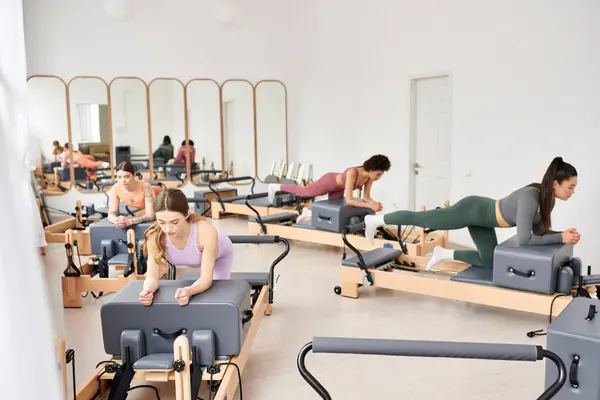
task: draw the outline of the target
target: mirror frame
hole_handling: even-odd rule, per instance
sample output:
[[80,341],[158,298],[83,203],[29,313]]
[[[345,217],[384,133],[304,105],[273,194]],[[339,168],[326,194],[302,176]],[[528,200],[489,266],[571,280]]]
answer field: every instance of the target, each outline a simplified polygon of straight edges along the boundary
[[[151,134],[150,111],[149,86],[142,78],[131,76],[120,76],[112,79],[108,85],[109,95],[110,97],[110,90],[114,82],[121,79],[139,80],[144,85],[146,98],[147,120],[148,149],[149,153],[149,163],[148,165],[150,177],[153,178],[153,162],[151,142]],[[110,133],[111,143],[113,143],[112,128],[112,106],[109,110],[110,117],[111,129]],[[112,166],[112,146],[111,148],[111,164],[113,172],[116,165]],[[149,180],[153,182],[153,179]]]
[[[66,110],[67,126],[68,142],[71,148],[72,136],[71,122],[70,109],[70,96],[67,82],[59,76],[53,75],[35,74],[28,77],[25,82],[29,82],[32,78],[52,78],[57,79],[63,84],[65,92],[65,102]],[[70,184],[68,190],[60,194],[51,194],[51,196],[60,196],[65,195],[71,191],[75,185],[74,182],[74,177],[72,167],[70,167]],[[70,166],[72,166],[72,150],[70,147],[69,154]],[[45,191],[44,194],[46,196],[48,195]],[[43,160],[42,162],[42,168],[43,166]]]
[[[106,89],[108,119],[107,123],[108,125],[109,147],[109,154],[111,177],[111,181],[115,180],[114,170],[113,155],[114,151],[113,147],[112,126],[112,112],[110,94],[109,86],[105,80],[98,76],[78,75],[70,79],[67,85],[69,91],[72,83],[77,79],[96,79],[101,81],[104,85]],[[77,186],[74,181],[74,170],[72,154],[73,148],[72,135],[70,131],[70,161],[71,175],[73,180],[73,184],[78,192],[82,194],[97,194],[103,192],[84,192],[77,188]],[[71,120],[70,109],[70,90],[69,92],[69,99],[68,103],[69,107],[69,125]]]
[[282,85],[284,90],[284,96],[285,100],[284,104],[285,114],[285,158],[286,166],[289,166],[289,136],[288,113],[288,104],[287,89],[286,85],[282,82],[278,80],[259,80],[254,87],[254,101],[255,137],[255,179],[262,183],[266,183],[259,177],[258,166],[258,123],[258,119],[257,114],[258,104],[256,100],[256,91],[261,83],[278,83]]
[[[255,169],[251,176],[255,179],[257,178],[257,163],[256,156],[257,158],[256,136],[257,138],[256,131],[257,126],[256,113],[256,106],[255,85],[246,79],[232,78],[233,79],[228,79],[223,82],[220,87],[221,120],[222,139],[221,143],[222,155],[222,161],[224,165],[224,170],[228,170],[225,164],[224,134],[224,118],[222,105],[223,101],[223,89],[228,82],[245,82],[249,84],[252,90],[252,107],[253,123],[253,127],[254,159],[255,157],[254,164]],[[229,185],[236,186],[251,186],[253,183],[248,183],[228,182]]]
[[[213,82],[218,89],[219,103],[219,123],[220,137],[221,159],[221,164],[220,169],[222,174],[225,169],[224,156],[224,139],[223,120],[222,97],[221,85],[215,80],[210,78],[192,78],[185,84],[186,124],[186,140],[190,140],[189,137],[189,116],[187,115],[188,95],[188,86],[193,82],[198,81]],[[191,169],[191,164],[188,162],[186,162],[186,166],[190,183],[195,187],[206,187],[209,185],[199,185],[195,184],[192,178]],[[215,166],[215,170],[217,170],[217,166]]]
[[[184,125],[184,139],[188,144],[188,128],[187,105],[187,100],[186,85],[179,78],[163,77],[158,77],[152,79],[147,85],[148,116],[150,156],[150,161],[149,165],[151,181],[154,182],[154,175],[153,152],[152,134],[151,103],[150,93],[151,85],[156,81],[162,80],[171,81],[175,81],[181,85],[183,90]],[[190,180],[190,165],[189,160],[186,160],[186,179],[179,185],[175,187],[183,190],[183,189]]]

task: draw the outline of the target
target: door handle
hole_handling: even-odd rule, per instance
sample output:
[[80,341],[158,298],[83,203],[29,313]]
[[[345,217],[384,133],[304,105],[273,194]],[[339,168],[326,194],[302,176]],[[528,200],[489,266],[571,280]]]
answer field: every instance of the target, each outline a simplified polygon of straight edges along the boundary
[[414,168],[422,168],[422,166],[418,163],[415,162],[413,165]]

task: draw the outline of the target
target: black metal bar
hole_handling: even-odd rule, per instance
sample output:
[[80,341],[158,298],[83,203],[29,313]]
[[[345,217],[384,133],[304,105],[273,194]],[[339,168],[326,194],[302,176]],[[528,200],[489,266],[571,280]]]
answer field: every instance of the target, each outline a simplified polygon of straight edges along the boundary
[[[361,252],[357,249],[348,241],[347,237],[347,233],[351,232],[350,226],[346,226],[341,232],[343,242],[357,255],[359,262],[359,267],[362,271],[364,276],[367,280],[372,287],[374,282],[370,272],[369,272]],[[351,227],[355,227],[362,224],[358,224]]]
[[327,400],[331,400],[331,396],[327,391],[306,368],[305,359],[307,354],[312,351],[312,341],[303,346],[301,350],[298,355],[297,362],[297,366],[300,373],[303,378],[319,395],[322,399]]
[[218,200],[221,205],[222,211],[225,211],[224,203],[218,191],[215,190],[212,185],[215,184],[232,182],[236,181],[251,180],[252,182],[251,190],[251,194],[254,194],[255,178],[248,176],[244,176],[242,177],[236,177],[221,179],[213,180],[209,180],[208,188],[216,195]]

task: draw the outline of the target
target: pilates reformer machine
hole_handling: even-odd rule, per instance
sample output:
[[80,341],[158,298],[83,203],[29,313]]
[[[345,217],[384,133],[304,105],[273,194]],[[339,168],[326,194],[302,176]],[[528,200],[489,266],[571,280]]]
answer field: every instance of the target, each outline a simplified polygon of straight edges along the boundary
[[172,280],[162,280],[151,306],[144,306],[139,301],[139,294],[143,286],[143,281],[132,281],[102,306],[100,315],[105,353],[110,355],[111,359],[100,362],[89,378],[76,389],[76,400],[89,400],[106,396],[112,400],[123,400],[134,387],[130,387],[131,381],[175,382],[176,400],[197,400],[203,380],[214,394],[211,398],[216,400],[233,399],[238,387],[242,393],[241,377],[250,354],[251,348],[264,315],[271,315],[274,296],[274,268],[290,253],[288,240],[274,236],[257,237],[247,236],[229,236],[233,243],[266,244],[284,244],[284,250],[272,263],[268,272],[244,273],[232,273],[229,280],[215,280],[210,290],[192,297],[188,305],[180,307],[173,297],[177,289],[192,284],[197,276],[189,280],[185,274],[179,281],[173,273]]
[[[544,392],[536,399],[541,400],[561,400],[600,399],[600,381],[597,376],[600,365],[600,346],[598,342],[600,327],[597,315],[600,304],[599,300],[580,297],[570,303],[549,325],[546,348],[536,345],[491,343],[447,342],[410,340],[374,339],[327,337],[316,337],[302,347],[297,358],[297,364],[301,377],[324,399],[331,400],[331,396],[325,388],[306,368],[306,356],[310,353],[349,354],[374,355],[409,357],[453,358],[508,361],[527,361],[532,362],[545,360],[545,373]],[[401,392],[397,398],[402,398]]]
[[[592,275],[590,266],[585,276],[582,270],[582,260],[573,256],[573,245],[559,244],[536,246],[518,245],[516,235],[497,245],[494,251],[494,264],[492,269],[479,268],[455,261],[443,261],[430,271],[424,270],[429,258],[413,254],[401,243],[401,249],[379,248],[363,253],[344,236],[345,244],[357,255],[343,260],[341,271],[341,286],[335,286],[335,293],[345,297],[358,298],[360,286],[370,286],[490,306],[553,316],[561,312],[574,297],[589,297],[595,292],[594,285],[600,284],[600,275]],[[359,232],[365,229],[365,223],[344,227],[344,233]]]
[[[60,195],[66,192],[70,189],[71,182],[70,181],[70,168],[62,168],[60,162],[52,162],[48,163],[43,163],[42,167],[36,169],[33,173],[40,187],[44,190],[47,195]],[[81,174],[80,170],[75,172],[77,173]],[[85,176],[85,171],[82,172]]]
[[[263,216],[255,212],[253,217],[249,218],[249,234],[257,234],[276,235],[292,240],[297,240],[310,243],[320,244],[345,248],[347,241],[360,250],[370,250],[386,246],[390,246],[397,249],[405,247],[409,253],[421,256],[433,250],[435,246],[445,246],[448,239],[448,231],[442,232],[424,229],[392,230],[386,227],[380,227],[373,245],[362,235],[350,235],[343,239],[344,234],[356,233],[343,231],[346,226],[362,223],[365,216],[375,214],[371,209],[351,206],[346,205],[344,198],[338,198],[312,202],[312,219],[308,222],[296,223],[298,214],[294,212],[281,212]],[[250,195],[249,198],[266,197],[266,194]],[[449,203],[446,201],[444,206],[448,207]],[[420,208],[425,211],[425,206]]]
[[[212,192],[214,197],[210,205],[212,219],[219,219],[226,214],[230,214],[250,216],[258,215],[265,216],[281,212],[282,209],[287,209],[290,214],[293,210],[297,217],[298,200],[294,195],[288,194],[278,194],[275,198],[274,204],[270,204],[267,199],[268,193],[254,193],[255,179],[249,176],[243,176],[214,180],[210,181],[208,187],[210,192]],[[237,195],[237,189],[235,195],[231,196],[231,189],[216,189],[215,186],[222,183],[241,182],[242,181],[251,181],[250,195]],[[205,192],[196,192],[200,194]]]
[[[67,266],[61,278],[63,302],[63,308],[81,308],[83,304],[82,299],[91,293],[94,298],[99,298],[105,293],[117,292],[134,280],[143,279],[147,269],[143,246],[144,231],[151,225],[147,223],[139,224],[129,228],[117,228],[107,220],[103,219],[90,227],[89,235],[91,244],[91,251],[94,255],[88,258],[87,263],[81,263],[79,245],[71,230],[66,231],[65,247],[67,262]],[[111,277],[111,268],[113,268],[116,276]]]
[[[303,346],[297,357],[297,367],[304,380],[324,399],[330,400],[332,397],[322,384],[307,370],[305,360],[308,353],[351,354],[414,357],[477,359],[533,362],[545,360],[545,375],[544,390],[537,400],[561,400],[596,399],[600,398],[600,381],[597,376],[600,368],[600,347],[598,343],[600,327],[597,315],[600,304],[599,300],[580,297],[569,304],[548,326],[546,348],[536,345],[488,343],[426,341],[357,338],[317,337]],[[398,392],[398,399],[403,397]]]

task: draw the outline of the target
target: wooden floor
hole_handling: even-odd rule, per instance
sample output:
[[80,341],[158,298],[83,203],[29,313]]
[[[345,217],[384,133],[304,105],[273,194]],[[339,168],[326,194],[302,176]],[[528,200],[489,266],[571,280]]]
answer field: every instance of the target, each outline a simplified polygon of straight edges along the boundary
[[[243,379],[243,392],[245,400],[315,399],[319,398],[298,374],[296,360],[299,349],[314,336],[326,336],[517,343],[545,345],[545,337],[527,338],[525,332],[546,327],[547,317],[480,306],[381,289],[364,291],[358,300],[340,297],[332,289],[339,284],[341,249],[293,242],[290,254],[279,267],[273,315],[263,318]],[[336,399],[442,399],[451,400],[534,399],[542,392],[544,379],[544,363],[433,359],[423,359],[343,355],[310,355],[307,359],[307,366]],[[76,381],[82,381],[93,369],[98,362],[106,359],[102,343],[99,314],[100,307],[111,295],[95,300],[91,295],[84,299],[82,309],[62,309],[60,277],[65,267],[64,245],[55,244],[49,246],[43,258],[57,333],[67,340],[67,347],[76,350]],[[280,251],[281,246],[265,245],[236,245],[234,271],[266,271],[271,261]],[[244,234],[248,231],[245,219],[227,218],[213,223],[217,228],[228,234]],[[128,399],[155,399],[154,393],[147,388],[132,391]],[[162,400],[174,399],[172,386],[156,383]],[[201,398],[208,400],[208,394],[204,391]]]

